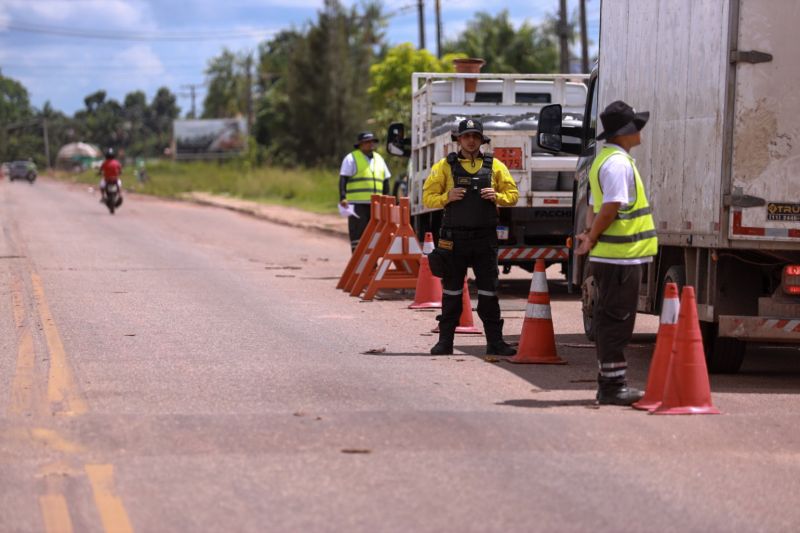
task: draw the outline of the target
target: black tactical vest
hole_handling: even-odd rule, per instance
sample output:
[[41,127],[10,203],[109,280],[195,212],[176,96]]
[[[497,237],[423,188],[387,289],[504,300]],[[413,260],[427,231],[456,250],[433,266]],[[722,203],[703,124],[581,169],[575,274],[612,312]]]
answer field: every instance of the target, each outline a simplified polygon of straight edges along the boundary
[[448,203],[444,209],[443,227],[451,229],[465,229],[496,228],[498,221],[498,216],[496,204],[480,197],[480,189],[492,187],[493,165],[493,155],[485,154],[483,158],[483,165],[476,174],[470,174],[460,163],[456,152],[448,154],[447,160],[451,168],[455,187],[466,189],[466,193],[461,200]]

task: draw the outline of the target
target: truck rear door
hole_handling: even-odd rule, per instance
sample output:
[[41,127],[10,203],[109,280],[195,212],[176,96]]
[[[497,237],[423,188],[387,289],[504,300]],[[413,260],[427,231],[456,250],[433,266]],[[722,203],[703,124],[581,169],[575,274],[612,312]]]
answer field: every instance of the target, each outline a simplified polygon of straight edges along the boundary
[[[800,15],[800,3],[795,0],[739,0],[740,5],[737,50],[733,52],[731,60],[736,62],[732,180],[731,185],[729,235],[732,240],[800,242],[800,63],[796,60],[800,47],[800,33],[797,26]],[[760,52],[773,56],[760,55],[752,52]]]

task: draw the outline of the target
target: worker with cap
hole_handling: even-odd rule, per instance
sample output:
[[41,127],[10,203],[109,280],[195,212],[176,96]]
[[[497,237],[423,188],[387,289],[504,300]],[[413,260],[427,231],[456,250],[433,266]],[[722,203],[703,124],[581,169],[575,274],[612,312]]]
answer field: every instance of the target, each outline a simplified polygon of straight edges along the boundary
[[641,131],[649,119],[649,112],[637,112],[623,101],[615,101],[607,106],[600,116],[604,131],[597,139],[607,141],[594,160],[589,173],[590,207],[587,211],[586,230],[578,236],[577,254],[589,254],[590,267],[597,291],[593,320],[599,369],[597,399],[600,404],[631,405],[643,397],[643,392],[628,386],[626,378],[627,363],[623,351],[632,338],[639,296],[639,289],[644,265],[653,261],[658,245],[655,226],[643,183],[630,150],[641,143]]
[[370,132],[358,133],[355,149],[345,157],[341,165],[339,187],[340,205],[344,207],[353,206],[354,216],[348,216],[348,227],[351,246],[351,251],[355,250],[370,219],[371,211],[371,196],[375,194],[389,194],[389,181],[391,174],[383,158],[375,150],[379,140]]
[[499,282],[497,229],[498,221],[498,206],[516,206],[519,195],[516,183],[504,164],[487,152],[481,152],[482,145],[491,141],[484,135],[481,121],[474,119],[465,119],[460,122],[452,137],[460,149],[435,164],[423,186],[423,202],[426,208],[444,208],[444,213],[437,248],[428,258],[433,273],[442,278],[443,293],[442,302],[442,313],[439,318],[439,340],[431,350],[432,355],[452,354],[454,334],[462,312],[462,294],[468,267],[472,267],[478,290],[478,314],[484,325],[487,343],[486,353],[492,355],[514,355],[517,351],[503,340],[503,328],[497,292]]

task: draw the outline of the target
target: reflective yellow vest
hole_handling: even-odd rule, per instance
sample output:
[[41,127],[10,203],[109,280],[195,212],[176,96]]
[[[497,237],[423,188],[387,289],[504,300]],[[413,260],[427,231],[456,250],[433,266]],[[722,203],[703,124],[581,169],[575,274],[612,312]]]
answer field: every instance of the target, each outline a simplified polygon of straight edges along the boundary
[[634,203],[621,206],[616,218],[608,228],[599,236],[598,241],[590,253],[591,257],[614,259],[633,259],[656,255],[658,245],[652,211],[648,202],[640,175],[632,157],[623,150],[613,146],[605,146],[595,159],[589,173],[589,181],[593,199],[593,210],[595,214],[599,212],[603,202],[603,195],[599,179],[599,170],[608,158],[618,153],[627,157],[633,167],[636,190],[636,197]]
[[373,152],[372,167],[370,165],[370,161],[361,150],[357,149],[352,152],[356,165],[356,172],[353,176],[348,178],[346,188],[346,200],[349,202],[369,202],[372,194],[382,194],[383,190],[383,184],[385,177],[385,164],[383,159],[377,152]]

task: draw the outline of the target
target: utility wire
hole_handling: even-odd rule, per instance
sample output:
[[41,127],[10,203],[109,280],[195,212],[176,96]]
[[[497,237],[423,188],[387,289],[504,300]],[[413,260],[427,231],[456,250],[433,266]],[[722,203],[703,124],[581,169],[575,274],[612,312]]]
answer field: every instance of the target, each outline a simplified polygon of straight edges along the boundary
[[255,36],[264,36],[274,34],[275,30],[267,29],[245,30],[210,30],[202,32],[114,32],[37,25],[21,22],[6,25],[6,30],[13,32],[29,33],[76,38],[121,41],[197,41],[219,39],[249,39]]

